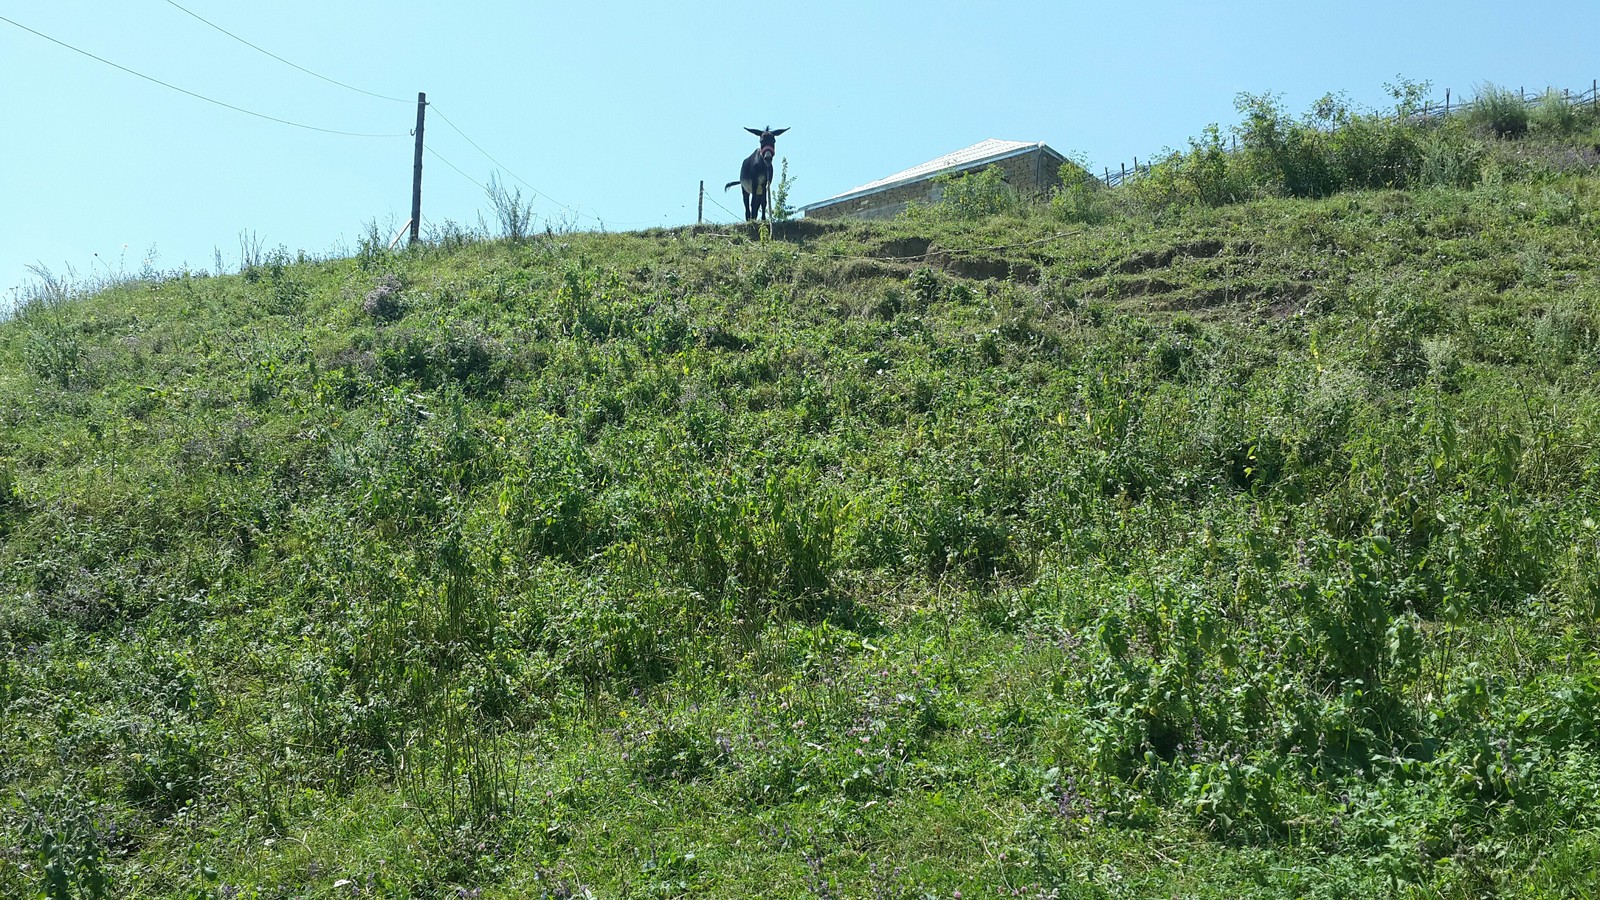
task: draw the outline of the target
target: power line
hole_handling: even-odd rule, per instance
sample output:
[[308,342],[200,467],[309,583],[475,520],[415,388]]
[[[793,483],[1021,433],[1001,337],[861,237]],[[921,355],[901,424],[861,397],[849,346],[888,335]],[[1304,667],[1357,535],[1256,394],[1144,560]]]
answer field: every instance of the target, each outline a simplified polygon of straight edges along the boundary
[[515,179],[537,195],[552,203],[578,215],[582,215],[578,210],[561,202],[539,190],[501,163],[486,151],[439,110],[436,104],[429,103],[429,108],[447,124],[483,155],[498,167],[509,174]]
[[430,146],[424,146],[425,151],[454,170],[464,178],[489,194],[489,189],[439,153]]
[[131,69],[64,42],[0,15],[0,20],[60,46],[137,77],[197,99],[247,115],[281,124],[317,132],[342,136],[373,138],[392,138],[409,136],[401,133],[390,134],[358,133],[318,127],[271,116],[240,107],[196,93]]
[[[578,216],[582,216],[603,224],[604,220],[591,215],[587,215],[540,190],[490,154],[458,126],[434,104],[429,103],[433,112],[494,165],[528,188],[535,195]],[[349,90],[386,100],[409,103],[409,100],[378,94],[348,85],[305,68],[274,54],[196,14],[173,0],[165,0],[168,4],[237,41],[300,71]],[[442,162],[488,192],[481,184],[430,147],[426,149]]]
[[229,37],[261,53],[302,72],[337,86],[362,94],[384,100],[406,103],[412,102],[402,98],[392,97],[364,90],[333,79],[301,66],[279,56],[211,22],[172,0],[165,0],[168,4]]
[[[608,221],[593,214],[584,213],[579,209],[561,202],[537,188],[490,154],[444,114],[433,101],[427,107],[455,131],[475,149],[497,167],[529,189],[533,193],[547,201],[570,212],[577,217],[594,221],[604,228]],[[614,221],[610,225],[646,225],[652,223],[642,222]]]
[[705,196],[716,206],[721,209],[729,215],[737,219],[741,218],[741,214],[732,211],[715,199],[714,195],[708,194]]

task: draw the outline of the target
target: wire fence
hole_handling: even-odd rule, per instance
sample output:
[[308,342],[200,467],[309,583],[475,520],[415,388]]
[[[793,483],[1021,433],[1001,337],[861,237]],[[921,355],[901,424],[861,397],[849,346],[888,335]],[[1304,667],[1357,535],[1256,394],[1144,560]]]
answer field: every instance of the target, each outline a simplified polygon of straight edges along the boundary
[[[1398,121],[1405,121],[1420,125],[1434,124],[1452,116],[1468,115],[1486,99],[1480,96],[1468,101],[1456,101],[1447,88],[1442,102],[1427,101],[1422,107],[1406,112],[1397,112],[1393,117]],[[1574,107],[1588,106],[1600,110],[1600,79],[1592,81],[1590,88],[1575,92],[1569,89],[1548,88],[1543,92],[1529,93],[1523,88],[1517,88],[1516,96],[1525,108],[1533,109],[1555,95]],[[1101,179],[1106,186],[1115,187],[1147,173],[1163,160],[1156,159],[1141,160],[1135,156],[1131,165],[1121,163],[1117,169],[1104,167]],[[1237,149],[1237,138],[1232,149]]]

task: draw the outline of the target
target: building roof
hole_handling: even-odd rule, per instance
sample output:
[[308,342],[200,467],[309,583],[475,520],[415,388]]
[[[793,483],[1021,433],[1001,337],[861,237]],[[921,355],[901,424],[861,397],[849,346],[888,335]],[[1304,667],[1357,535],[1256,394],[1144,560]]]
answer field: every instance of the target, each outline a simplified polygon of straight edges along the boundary
[[802,206],[801,211],[830,205],[932,177],[939,174],[976,168],[1039,149],[1043,149],[1055,156],[1061,156],[1042,142],[1026,142],[1008,141],[991,138],[872,182],[862,185],[829,198]]

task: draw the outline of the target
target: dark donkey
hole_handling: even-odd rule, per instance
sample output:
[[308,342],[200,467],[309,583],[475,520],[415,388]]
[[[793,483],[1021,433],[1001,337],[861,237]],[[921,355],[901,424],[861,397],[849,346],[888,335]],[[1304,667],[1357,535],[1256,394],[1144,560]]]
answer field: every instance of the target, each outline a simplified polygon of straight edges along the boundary
[[745,129],[758,137],[760,142],[757,150],[742,162],[740,180],[725,184],[725,190],[735,185],[741,185],[747,222],[755,220],[758,214],[764,219],[768,217],[768,190],[773,178],[772,160],[775,153],[775,139],[789,128],[759,130],[751,128]]

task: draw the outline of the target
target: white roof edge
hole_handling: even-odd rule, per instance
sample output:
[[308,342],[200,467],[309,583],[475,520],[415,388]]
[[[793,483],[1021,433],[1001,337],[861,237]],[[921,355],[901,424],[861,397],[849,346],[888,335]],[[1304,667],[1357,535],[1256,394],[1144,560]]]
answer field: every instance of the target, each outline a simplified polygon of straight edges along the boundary
[[[1016,156],[1042,149],[1065,160],[1065,156],[1052,149],[1043,141],[1026,143],[970,160],[924,171],[916,171],[946,157],[942,157],[902,171],[916,173],[900,177],[894,176],[854,188],[829,198],[800,206],[801,212],[867,196],[901,186],[931,179],[939,175],[964,171],[998,162]],[[958,156],[963,150],[944,155],[950,157]],[[987,140],[968,148],[982,146]]]

